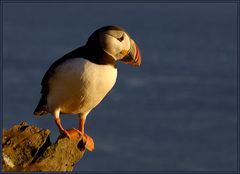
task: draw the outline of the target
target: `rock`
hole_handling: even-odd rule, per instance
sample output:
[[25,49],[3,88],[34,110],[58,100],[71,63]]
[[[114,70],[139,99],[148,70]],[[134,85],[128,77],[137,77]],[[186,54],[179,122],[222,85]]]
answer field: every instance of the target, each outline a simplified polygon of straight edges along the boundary
[[24,122],[19,125],[16,125],[9,129],[3,132],[2,148],[3,152],[3,172],[12,171],[72,171],[74,166],[82,157],[85,151],[84,147],[84,143],[81,135],[76,135],[75,139],[70,139],[66,137],[59,136],[57,140],[54,144],[51,144],[49,135],[51,130],[38,128],[34,126],[29,125]]

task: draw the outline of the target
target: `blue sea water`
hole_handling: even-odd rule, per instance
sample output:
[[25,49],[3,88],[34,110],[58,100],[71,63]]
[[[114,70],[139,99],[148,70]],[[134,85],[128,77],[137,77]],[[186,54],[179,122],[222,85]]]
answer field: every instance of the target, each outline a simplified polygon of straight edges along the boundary
[[[41,87],[40,82],[45,72],[54,61],[73,49],[84,44],[91,33],[98,28],[110,24],[118,25],[124,27],[138,44],[142,54],[142,66],[137,68],[118,63],[118,79],[116,85],[108,95],[88,116],[86,126],[86,131],[95,141],[96,150],[92,153],[86,153],[74,170],[79,171],[233,171],[237,169],[237,6],[233,3],[94,3],[4,3],[3,9],[3,127],[8,128],[23,121],[51,130],[51,140],[55,140],[59,134],[51,115],[43,117],[35,117],[32,113],[39,100]],[[61,116],[65,128],[78,127],[77,116]]]

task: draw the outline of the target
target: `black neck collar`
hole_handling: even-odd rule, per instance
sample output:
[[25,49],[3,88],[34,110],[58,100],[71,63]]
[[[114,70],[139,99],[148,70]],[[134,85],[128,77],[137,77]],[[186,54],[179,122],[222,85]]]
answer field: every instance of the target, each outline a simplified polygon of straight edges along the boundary
[[63,56],[65,58],[81,58],[81,57],[90,61],[97,64],[102,65],[111,65],[115,67],[116,67],[116,60],[111,56],[104,51],[98,47],[90,45],[87,44],[87,45],[80,47],[70,52]]

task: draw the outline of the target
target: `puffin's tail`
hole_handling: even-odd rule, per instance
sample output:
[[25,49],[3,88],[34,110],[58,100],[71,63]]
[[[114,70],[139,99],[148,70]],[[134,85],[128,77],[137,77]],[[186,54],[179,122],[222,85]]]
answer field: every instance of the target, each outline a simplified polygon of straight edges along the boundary
[[39,116],[45,115],[49,113],[47,108],[47,104],[46,99],[42,96],[35,110],[34,111],[34,115]]

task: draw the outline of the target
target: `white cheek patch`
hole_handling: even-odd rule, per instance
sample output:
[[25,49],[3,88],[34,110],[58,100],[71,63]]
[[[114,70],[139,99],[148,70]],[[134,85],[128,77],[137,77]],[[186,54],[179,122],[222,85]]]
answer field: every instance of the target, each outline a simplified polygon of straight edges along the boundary
[[130,49],[131,42],[129,37],[125,32],[124,35],[124,40],[122,42],[123,47],[122,50],[124,50],[129,51]]
[[[121,34],[120,31],[116,31],[114,32],[112,31],[108,33],[104,33],[100,34],[100,43],[103,50],[114,58],[115,60],[120,59],[126,55],[122,55],[121,52],[125,51],[127,53],[130,48],[130,40],[127,34],[126,34],[121,31]],[[122,41],[120,41],[116,38],[120,38],[123,34],[124,36]]]
[[106,34],[101,34],[100,37],[100,43],[103,50],[110,55],[115,58],[115,55],[118,51],[119,53],[120,47],[118,42],[120,42],[115,38],[110,35]]

